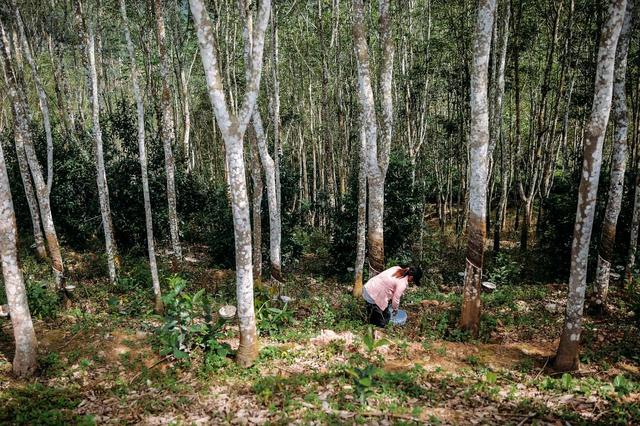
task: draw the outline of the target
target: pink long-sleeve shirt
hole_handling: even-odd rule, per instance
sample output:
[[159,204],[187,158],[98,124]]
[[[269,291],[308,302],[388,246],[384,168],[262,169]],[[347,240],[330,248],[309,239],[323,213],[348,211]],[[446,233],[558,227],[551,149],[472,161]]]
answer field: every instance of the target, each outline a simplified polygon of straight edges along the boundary
[[380,309],[385,310],[391,299],[392,309],[396,310],[399,306],[400,299],[407,287],[408,283],[407,277],[399,278],[392,275],[402,268],[397,266],[388,269],[370,279],[364,286],[368,295],[369,295]]

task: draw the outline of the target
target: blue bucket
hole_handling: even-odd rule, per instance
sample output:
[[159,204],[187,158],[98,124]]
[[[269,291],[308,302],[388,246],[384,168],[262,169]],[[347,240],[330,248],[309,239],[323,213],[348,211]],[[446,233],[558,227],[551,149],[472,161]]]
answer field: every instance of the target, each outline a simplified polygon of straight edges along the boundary
[[390,323],[391,323],[395,325],[403,325],[406,323],[407,319],[407,315],[406,311],[402,310],[399,309],[396,314],[391,316]]

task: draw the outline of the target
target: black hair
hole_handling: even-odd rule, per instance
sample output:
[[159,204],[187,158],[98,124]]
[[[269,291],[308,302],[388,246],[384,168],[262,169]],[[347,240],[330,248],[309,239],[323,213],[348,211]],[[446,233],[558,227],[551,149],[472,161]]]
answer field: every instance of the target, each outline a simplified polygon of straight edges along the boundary
[[410,275],[413,279],[414,284],[419,286],[420,284],[420,279],[422,278],[423,274],[422,269],[418,266],[413,266],[413,265],[402,269],[404,269],[402,276],[405,277]]

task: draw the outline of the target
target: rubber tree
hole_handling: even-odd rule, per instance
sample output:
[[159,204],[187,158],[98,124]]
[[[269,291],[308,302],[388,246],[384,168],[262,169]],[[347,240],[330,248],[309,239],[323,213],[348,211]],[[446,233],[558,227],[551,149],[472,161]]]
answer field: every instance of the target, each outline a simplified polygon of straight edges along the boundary
[[578,355],[582,324],[589,248],[593,225],[602,159],[602,148],[611,108],[614,74],[615,53],[625,14],[627,0],[612,0],[608,9],[607,18],[601,32],[592,109],[585,131],[583,164],[578,196],[577,210],[572,243],[569,288],[566,309],[566,315],[558,349],[553,364],[554,369],[561,371],[568,371],[577,369],[579,365]]
[[367,148],[368,219],[368,233],[370,277],[384,270],[384,230],[383,226],[384,210],[384,188],[389,162],[393,123],[393,105],[392,88],[394,49],[388,0],[379,0],[380,72],[380,95],[381,125],[379,130],[371,74],[371,67],[364,15],[363,0],[353,0],[353,34],[355,54],[357,63],[358,94],[364,125],[366,130]]
[[171,104],[171,96],[169,88],[169,65],[166,50],[166,35],[163,14],[162,0],[154,0],[156,30],[160,68],[161,92],[161,137],[165,159],[166,186],[168,205],[168,215],[173,256],[179,261],[182,261],[182,251],[179,236],[179,230],[177,214],[177,201],[175,185],[175,163],[172,146],[175,139],[173,114]]
[[22,274],[18,263],[17,244],[17,231],[15,215],[6,165],[1,144],[0,145],[0,255],[5,288],[15,341],[15,350],[13,362],[13,373],[19,377],[27,377],[33,375],[37,366],[37,341],[27,300],[26,290]]
[[120,0],[120,9],[123,21],[123,28],[125,36],[130,63],[131,81],[133,93],[136,102],[137,122],[137,130],[139,157],[140,162],[144,204],[147,241],[148,255],[155,301],[155,312],[160,313],[164,312],[155,251],[153,225],[149,186],[147,167],[147,159],[145,138],[144,105],[138,81],[138,73],[135,54],[130,32],[126,9],[125,0]]
[[76,9],[86,52],[86,63],[88,74],[88,82],[90,87],[92,120],[93,127],[92,132],[94,143],[94,152],[96,163],[96,178],[99,203],[102,221],[109,278],[112,284],[116,282],[118,265],[117,258],[117,252],[112,221],[108,186],[106,174],[100,117],[100,108],[99,89],[95,50],[95,37],[94,24],[91,19],[86,17],[82,9],[82,4],[78,1]]
[[32,134],[30,129],[28,105],[25,92],[25,87],[21,74],[17,72],[12,65],[12,53],[10,44],[3,25],[0,22],[0,48],[5,70],[7,87],[12,109],[14,122],[14,136],[18,158],[24,153],[33,183],[41,221],[55,279],[56,284],[61,292],[66,295],[64,291],[64,266],[58,238],[56,232],[52,215],[48,188],[43,173],[42,168],[37,157]]
[[[252,117],[252,126],[255,132],[256,147],[259,155],[259,164],[264,172],[266,184],[269,216],[269,249],[272,279],[278,282],[282,282],[281,249],[281,219],[279,197],[279,178],[276,171],[276,163],[268,150],[268,143],[259,106],[255,105]],[[252,43],[252,35],[251,20],[249,16],[249,2],[241,0],[241,11],[246,23],[243,31],[244,51],[245,62],[249,60]],[[278,140],[274,140],[275,156],[278,157]],[[275,125],[279,118],[272,121]],[[246,79],[251,78],[247,74]],[[259,246],[256,250],[262,250]],[[279,131],[279,127],[274,130]],[[247,68],[246,72],[251,71]],[[277,47],[273,45],[272,49]]]
[[354,271],[354,279],[353,296],[358,297],[362,296],[363,286],[363,274],[365,257],[366,243],[366,226],[367,178],[367,164],[366,160],[367,140],[365,127],[361,124],[360,139],[359,164],[358,175],[358,206],[356,242],[356,259]]
[[469,218],[467,227],[468,239],[460,327],[470,332],[473,336],[477,336],[479,331],[481,304],[480,298],[486,228],[486,211],[489,161],[489,135],[488,70],[495,6],[496,0],[481,0],[478,5],[475,29],[474,48],[470,87],[471,99],[470,103],[471,119],[469,146]]
[[612,258],[616,234],[617,221],[620,213],[624,189],[624,180],[627,158],[627,135],[628,131],[627,102],[625,91],[626,81],[627,55],[629,48],[629,41],[633,10],[633,0],[627,0],[625,17],[616,50],[612,102],[612,117],[615,128],[613,136],[613,155],[610,176],[610,184],[599,246],[596,279],[594,290],[594,301],[596,312],[601,313],[606,310],[606,304],[608,293]]
[[[271,9],[271,0],[262,0],[259,6],[255,26],[247,24],[252,30],[250,56],[245,66],[249,67],[243,101],[237,114],[230,113],[217,56],[215,34],[203,0],[190,0],[190,6],[196,28],[199,48],[205,73],[208,92],[218,126],[224,141],[226,162],[229,170],[230,191],[234,226],[236,269],[236,287],[240,335],[240,341],[236,361],[243,366],[250,366],[258,355],[258,340],[254,306],[251,233],[249,200],[248,200],[244,159],[243,137],[253,114],[260,86],[265,34]],[[250,14],[246,19],[253,19]]]
[[29,45],[20,11],[13,0],[13,6],[15,9],[16,21],[18,25],[19,33],[22,49],[29,64],[38,95],[39,104],[42,115],[47,145],[47,188],[50,195],[53,181],[53,145],[52,128],[50,119],[48,99],[42,82],[37,64],[32,54],[30,45]]

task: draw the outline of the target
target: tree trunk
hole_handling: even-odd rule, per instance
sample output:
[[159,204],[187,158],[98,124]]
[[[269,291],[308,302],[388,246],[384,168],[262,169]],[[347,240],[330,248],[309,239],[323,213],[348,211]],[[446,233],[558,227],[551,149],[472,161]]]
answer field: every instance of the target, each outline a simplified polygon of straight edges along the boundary
[[[39,208],[30,173],[28,164],[24,150],[23,137],[14,137],[16,151],[16,155],[27,202],[29,209],[31,218],[37,257],[41,260],[46,260],[48,257],[45,245],[44,237],[42,231]],[[7,78],[6,71],[4,77],[5,84],[9,85]]]
[[625,284],[628,285],[631,283],[633,270],[635,266],[635,261],[639,230],[640,226],[640,173],[636,173],[633,209],[632,221],[630,233],[630,239],[626,265],[625,268]]
[[162,86],[161,103],[162,114],[161,117],[161,137],[164,151],[165,161],[165,168],[167,184],[168,215],[173,255],[177,261],[182,261],[182,253],[179,235],[179,230],[177,214],[177,207],[175,183],[175,162],[172,147],[174,140],[174,124],[171,105],[171,98],[169,88],[169,66],[166,54],[165,29],[164,24],[162,4],[162,0],[154,0],[155,10],[156,30],[159,54],[160,72],[160,77]]
[[250,153],[251,175],[253,185],[252,190],[252,218],[253,240],[253,275],[256,282],[260,283],[262,275],[262,203],[264,187],[262,176],[262,171],[256,138],[255,130],[252,132],[250,128],[249,132],[250,146],[249,144]]
[[487,91],[488,87],[488,67],[495,6],[496,0],[481,0],[478,7],[474,48],[474,58],[471,79],[471,124],[469,146],[470,169],[469,182],[469,212],[467,253],[460,327],[477,337],[479,330],[481,307],[480,293],[481,289],[485,234],[486,230],[486,215],[489,133],[489,120]]
[[366,38],[362,0],[353,0],[353,31],[355,54],[357,61],[358,83],[358,94],[363,113],[364,124],[366,128],[367,144],[367,166],[369,198],[368,227],[369,257],[369,265],[370,277],[384,270],[384,230],[383,226],[384,208],[384,187],[389,158],[390,147],[392,134],[393,116],[392,80],[394,49],[389,16],[389,0],[380,0],[379,5],[380,14],[379,25],[381,52],[380,90],[381,96],[381,140],[378,144],[378,129],[376,111],[372,86],[368,46]]
[[606,310],[606,303],[609,286],[610,270],[615,240],[617,222],[621,207],[624,187],[624,179],[627,156],[627,132],[628,128],[626,95],[625,94],[627,55],[629,44],[629,36],[633,11],[633,0],[627,0],[626,14],[616,50],[613,90],[612,109],[612,117],[615,125],[613,155],[611,169],[610,186],[599,248],[594,300],[596,312],[601,313]]
[[143,192],[147,241],[150,268],[155,301],[155,311],[160,314],[164,311],[155,252],[152,215],[150,197],[147,167],[147,161],[145,139],[144,106],[138,82],[138,74],[133,44],[131,38],[126,10],[125,0],[120,0],[120,6],[128,52],[131,64],[131,78],[134,97],[136,101],[138,146]]
[[271,278],[279,282],[282,282],[281,261],[281,217],[278,204],[277,186],[274,161],[268,152],[266,135],[263,128],[263,124],[258,107],[256,105],[253,115],[253,125],[256,136],[257,148],[260,158],[260,162],[265,174],[267,190],[267,197],[269,213],[270,256],[271,266]]
[[281,209],[281,192],[280,167],[282,156],[282,152],[281,135],[280,131],[281,127],[280,108],[280,86],[278,74],[279,60],[278,45],[279,47],[277,27],[277,5],[273,5],[273,12],[271,16],[272,28],[272,58],[273,90],[272,117],[274,137],[274,159],[276,187],[277,205],[277,210],[280,215]]
[[[93,126],[94,152],[96,159],[97,184],[100,208],[104,233],[108,267],[109,279],[112,284],[116,282],[117,278],[117,250],[113,230],[109,197],[109,193],[105,169],[102,135],[100,123],[100,108],[95,51],[95,39],[93,25],[91,22],[86,22],[84,31],[87,55],[89,79],[91,94],[92,118]],[[78,10],[83,20],[82,11]]]
[[249,207],[247,194],[242,139],[255,107],[260,85],[265,32],[269,19],[271,4],[270,0],[263,0],[260,5],[257,18],[256,27],[249,31],[252,26],[248,15],[245,30],[251,35],[245,39],[251,43],[251,54],[245,65],[248,70],[244,100],[237,117],[230,114],[218,65],[218,61],[214,45],[215,41],[211,22],[202,0],[190,0],[190,6],[195,24],[210,100],[225,143],[227,161],[229,169],[231,197],[234,225],[236,266],[237,299],[240,334],[240,341],[236,361],[243,366],[252,365],[258,354],[258,340],[254,307],[251,233]]
[[2,56],[4,61],[8,93],[11,101],[14,118],[14,135],[16,147],[18,154],[23,150],[33,179],[34,187],[44,234],[51,259],[56,284],[62,293],[64,289],[64,270],[62,257],[50,207],[49,191],[42,173],[42,169],[38,161],[28,121],[28,107],[24,90],[24,83],[12,67],[11,60],[12,56],[9,43],[3,26],[0,30]]
[[583,170],[579,189],[577,211],[572,245],[570,277],[565,322],[556,356],[553,365],[556,370],[567,371],[578,368],[579,363],[578,352],[581,332],[589,248],[595,208],[602,157],[602,148],[611,106],[613,86],[615,51],[625,14],[626,0],[613,0],[610,5],[607,19],[601,33],[596,74],[593,107],[586,131],[585,140]]
[[366,216],[367,200],[367,159],[366,155],[367,145],[366,130],[363,122],[360,131],[361,140],[359,156],[358,187],[358,207],[356,251],[356,259],[354,271],[355,273],[355,280],[353,290],[353,296],[358,297],[362,296],[363,282],[363,274],[365,255]]
[[13,362],[13,373],[19,377],[29,377],[35,372],[37,365],[37,341],[29,309],[23,277],[18,262],[16,221],[7,171],[3,151],[0,144],[0,252],[5,290],[9,308],[15,342],[15,352]]
[[40,78],[37,65],[32,55],[24,29],[21,14],[15,3],[15,0],[13,0],[13,5],[15,9],[16,19],[18,25],[22,47],[31,69],[38,95],[40,109],[42,113],[47,145],[47,179],[46,183],[48,192],[50,195],[53,179],[53,144],[52,133],[47,96]]

